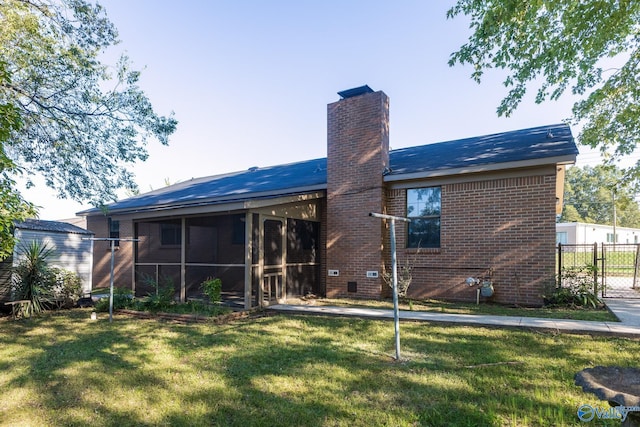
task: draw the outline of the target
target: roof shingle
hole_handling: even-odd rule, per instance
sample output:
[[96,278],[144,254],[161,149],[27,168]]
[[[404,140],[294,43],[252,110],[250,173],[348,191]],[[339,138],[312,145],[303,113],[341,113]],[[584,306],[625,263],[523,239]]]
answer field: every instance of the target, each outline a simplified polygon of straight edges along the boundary
[[[390,171],[385,178],[389,180],[399,180],[404,176],[436,171],[453,170],[487,165],[559,158],[566,158],[573,161],[578,153],[570,128],[566,123],[539,127],[394,150],[390,152]],[[114,203],[107,207],[112,213],[169,207],[224,203],[264,197],[274,197],[326,189],[327,181],[326,169],[327,163],[326,157],[288,164],[256,168],[238,172],[193,179]],[[92,209],[79,213],[84,215],[98,213],[100,209]]]

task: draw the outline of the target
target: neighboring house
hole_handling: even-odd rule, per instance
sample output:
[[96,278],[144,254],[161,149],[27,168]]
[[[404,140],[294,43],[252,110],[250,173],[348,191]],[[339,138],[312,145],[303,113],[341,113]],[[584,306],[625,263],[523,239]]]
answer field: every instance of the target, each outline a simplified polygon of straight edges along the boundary
[[[20,260],[21,247],[35,241],[46,245],[53,250],[47,261],[49,265],[54,266],[75,272],[81,278],[83,294],[91,293],[92,285],[93,242],[89,239],[93,238],[93,233],[84,229],[64,222],[29,219],[23,222],[15,223],[14,234],[16,241],[13,256],[3,261],[4,273],[0,272],[1,284],[6,285],[10,277],[8,273],[10,265],[17,265]],[[9,295],[0,295],[0,299],[7,300]],[[8,289],[7,286],[0,286],[1,289]]]
[[[413,278],[409,297],[475,301],[476,291],[464,284],[467,277],[492,274],[496,302],[541,305],[543,286],[554,280],[555,252],[555,219],[561,208],[565,165],[574,162],[578,152],[568,125],[560,124],[389,151],[389,104],[387,96],[366,86],[338,93],[342,99],[328,105],[327,158],[269,167],[255,167],[245,171],[194,179],[114,203],[105,210],[94,209],[78,213],[87,218],[87,227],[99,237],[136,238],[136,243],[120,241],[116,255],[116,284],[132,288],[139,296],[154,290],[150,283],[157,281],[175,286],[176,297],[182,300],[200,295],[200,283],[211,275],[222,279],[224,296],[236,296],[248,308],[310,293],[330,297],[379,298],[390,294],[382,274],[390,268],[389,226],[368,214],[374,212],[412,218],[411,224],[397,223],[398,263],[412,265]],[[109,255],[107,242],[94,242],[94,286],[104,286],[109,282]]]
[[568,223],[556,223],[556,243],[567,244],[582,244],[605,243],[634,244],[640,243],[640,229],[616,226],[596,224],[573,222]]

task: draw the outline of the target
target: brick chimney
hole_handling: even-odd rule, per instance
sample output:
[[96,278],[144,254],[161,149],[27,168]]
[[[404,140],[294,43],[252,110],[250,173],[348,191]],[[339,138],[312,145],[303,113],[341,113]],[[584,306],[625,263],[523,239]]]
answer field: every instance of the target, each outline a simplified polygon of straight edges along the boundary
[[375,92],[366,85],[338,93],[342,99],[328,105],[327,133],[327,273],[327,297],[346,297],[379,298],[381,294],[382,278],[381,279],[383,224],[379,220],[369,217],[370,212],[385,212],[383,173],[389,162],[389,98],[381,91]]

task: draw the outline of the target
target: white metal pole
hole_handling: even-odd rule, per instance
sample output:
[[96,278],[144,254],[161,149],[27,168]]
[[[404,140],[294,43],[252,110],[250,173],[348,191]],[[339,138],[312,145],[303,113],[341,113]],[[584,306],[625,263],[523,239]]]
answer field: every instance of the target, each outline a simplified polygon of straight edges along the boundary
[[397,283],[397,262],[396,249],[395,226],[395,219],[390,219],[390,234],[391,244],[392,266],[392,289],[394,309],[394,319],[395,341],[396,360],[400,360],[400,341],[399,318]]
[[375,213],[370,213],[369,216],[390,220],[390,234],[391,246],[392,268],[392,290],[394,309],[394,319],[395,341],[396,360],[400,361],[400,340],[399,317],[397,282],[397,261],[395,229],[395,220],[398,220],[406,222],[411,222],[408,218],[392,216],[390,215]]
[[109,308],[109,322],[112,322],[113,314],[114,280],[114,256],[115,240],[110,240],[111,259],[110,262],[110,285]]
[[114,279],[114,267],[115,245],[115,241],[139,242],[139,239],[124,238],[86,238],[82,240],[101,241],[106,241],[110,242],[110,250],[111,254],[110,267],[110,282],[109,289],[110,287],[109,300],[109,321],[112,322],[113,313]]

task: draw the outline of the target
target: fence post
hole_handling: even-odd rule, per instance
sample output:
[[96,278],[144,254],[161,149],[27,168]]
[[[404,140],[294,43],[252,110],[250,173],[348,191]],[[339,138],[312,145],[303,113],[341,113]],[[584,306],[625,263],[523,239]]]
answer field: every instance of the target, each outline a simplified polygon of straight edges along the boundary
[[558,288],[562,287],[562,243],[558,243],[558,264],[557,262],[558,268],[558,282],[556,286]]
[[637,277],[638,269],[640,265],[640,244],[636,244],[636,253],[634,265],[634,275],[632,289],[636,290]]
[[[597,242],[593,242],[593,257],[594,273],[593,271],[594,277],[594,294],[597,298],[598,278],[598,247]],[[603,268],[604,266],[604,260],[603,261]],[[604,255],[603,258],[604,259]]]

